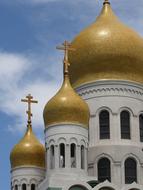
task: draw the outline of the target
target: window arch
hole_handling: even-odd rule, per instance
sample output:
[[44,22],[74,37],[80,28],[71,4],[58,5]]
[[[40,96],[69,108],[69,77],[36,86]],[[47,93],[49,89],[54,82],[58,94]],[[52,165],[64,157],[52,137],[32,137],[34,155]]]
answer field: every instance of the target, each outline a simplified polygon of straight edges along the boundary
[[71,162],[71,168],[75,168],[76,166],[76,146],[73,142],[70,146]]
[[100,139],[109,139],[110,137],[110,127],[109,112],[106,110],[104,110],[100,112],[99,117],[99,125],[100,135]]
[[35,184],[31,184],[31,190],[35,190],[36,188]]
[[54,145],[51,145],[50,148],[50,168],[53,169],[55,168],[55,154]]
[[85,149],[83,145],[81,147],[81,169],[85,169]]
[[22,184],[22,190],[27,190],[26,185],[27,184]]
[[139,117],[139,122],[140,136],[140,142],[143,142],[143,114],[140,114]]
[[115,190],[113,188],[109,187],[103,187],[98,190]]
[[14,188],[14,190],[18,190],[18,185],[15,185]]
[[60,151],[59,160],[59,166],[60,168],[64,168],[65,166],[65,144],[63,143],[62,142],[59,146],[60,150],[58,151]]
[[125,184],[130,184],[134,182],[137,182],[137,165],[136,161],[132,158],[128,158],[128,160],[127,158],[124,165],[125,171]]
[[127,111],[125,110],[121,112],[120,116],[121,130],[121,139],[130,139],[131,138],[130,135],[130,113]]
[[87,188],[83,186],[79,185],[75,185],[73,186],[68,190],[87,190]]
[[103,181],[107,180],[111,182],[111,173],[110,160],[107,158],[101,158],[98,162],[98,181],[101,182],[105,182]]
[[107,187],[103,187],[98,190],[115,190],[113,188]]

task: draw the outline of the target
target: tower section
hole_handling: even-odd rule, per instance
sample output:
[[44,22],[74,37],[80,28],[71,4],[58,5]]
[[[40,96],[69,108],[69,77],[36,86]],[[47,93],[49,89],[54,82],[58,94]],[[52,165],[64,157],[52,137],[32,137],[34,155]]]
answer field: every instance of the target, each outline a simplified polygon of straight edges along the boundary
[[47,160],[46,177],[45,184],[43,183],[38,189],[46,190],[47,188],[51,188],[68,189],[74,184],[84,183],[87,179],[87,162],[88,140],[88,133],[89,111],[88,106],[76,92],[72,89],[69,79],[69,69],[68,52],[74,50],[66,40],[62,47],[57,47],[57,48],[65,51],[64,64],[64,76],[63,83],[60,89],[57,93],[46,105],[44,109],[45,134],[46,148]]
[[33,100],[33,96],[29,95],[22,101],[28,103],[28,112],[27,110],[28,118],[27,129],[25,134],[18,144],[16,144],[12,150],[10,155],[11,169],[11,189],[14,190],[37,190],[38,184],[44,179],[45,175],[45,149],[44,147],[38,140],[35,136],[32,129],[31,116],[32,116],[31,109],[31,103],[37,103],[37,101]]
[[[71,63],[70,73],[71,82],[80,96],[88,103],[90,111],[89,135],[88,171],[90,176],[94,176],[98,178],[99,183],[99,190],[103,187],[109,186],[112,189],[123,189],[127,190],[132,189],[143,189],[143,180],[141,176],[143,175],[143,40],[137,33],[123,24],[115,15],[108,0],[104,2],[102,10],[96,21],[76,36],[72,43],[72,47],[77,50],[76,54],[70,51],[69,59]],[[108,180],[108,185],[106,180]]]

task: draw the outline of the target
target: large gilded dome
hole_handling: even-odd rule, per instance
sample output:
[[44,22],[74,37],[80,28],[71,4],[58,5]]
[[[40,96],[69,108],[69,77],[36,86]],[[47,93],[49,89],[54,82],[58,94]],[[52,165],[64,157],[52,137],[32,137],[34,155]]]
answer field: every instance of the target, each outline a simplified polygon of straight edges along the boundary
[[133,81],[136,82],[143,83],[143,39],[135,32],[120,22],[113,12],[110,3],[107,1],[105,1],[101,13],[97,18],[95,22],[84,30],[73,40],[72,45],[76,49],[76,53],[70,53],[70,60],[71,64],[70,71],[70,75],[72,84],[76,87],[80,86],[84,84],[99,80],[107,80],[109,79]]
[[45,150],[44,146],[40,143],[33,133],[31,125],[28,125],[27,130],[24,136],[20,142],[14,146],[13,150],[11,151],[10,158],[11,164],[11,168],[13,168],[21,166],[34,166],[38,167],[45,168]]

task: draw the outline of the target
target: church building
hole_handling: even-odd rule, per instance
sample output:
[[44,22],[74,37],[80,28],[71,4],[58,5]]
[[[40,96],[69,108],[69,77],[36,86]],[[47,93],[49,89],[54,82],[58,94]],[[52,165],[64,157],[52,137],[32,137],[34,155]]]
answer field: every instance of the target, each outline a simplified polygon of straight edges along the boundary
[[27,113],[28,117],[27,128],[25,135],[19,143],[15,145],[10,155],[11,169],[11,190],[143,190],[143,39],[136,32],[125,25],[119,20],[113,11],[109,0],[104,0],[101,12],[96,21],[79,33],[70,43],[66,41],[60,46],[56,48],[64,51],[63,70],[63,84],[57,93],[45,106],[43,113],[45,128],[45,147],[41,144],[35,136],[32,130],[31,111],[31,103],[37,103],[30,94],[22,101],[28,103],[28,109]]

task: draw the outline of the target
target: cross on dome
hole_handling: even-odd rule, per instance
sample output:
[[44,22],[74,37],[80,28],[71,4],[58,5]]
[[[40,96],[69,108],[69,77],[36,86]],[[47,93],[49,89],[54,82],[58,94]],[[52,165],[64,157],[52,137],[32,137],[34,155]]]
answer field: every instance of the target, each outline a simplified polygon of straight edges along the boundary
[[33,100],[33,96],[32,98],[31,94],[28,94],[26,97],[26,99],[21,99],[21,102],[24,102],[28,103],[28,110],[26,112],[28,115],[28,124],[31,124],[31,118],[33,115],[31,109],[31,104],[34,103],[38,103],[38,101],[37,100]]
[[63,46],[57,46],[58,51],[59,50],[63,50],[64,52],[64,61],[63,59],[64,66],[64,74],[68,74],[68,68],[70,65],[68,58],[69,52],[70,51],[75,51],[75,49],[71,47],[71,43],[70,43],[67,41],[66,41],[61,45]]

